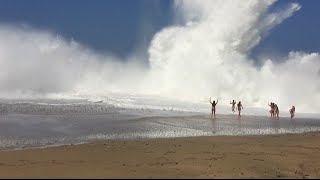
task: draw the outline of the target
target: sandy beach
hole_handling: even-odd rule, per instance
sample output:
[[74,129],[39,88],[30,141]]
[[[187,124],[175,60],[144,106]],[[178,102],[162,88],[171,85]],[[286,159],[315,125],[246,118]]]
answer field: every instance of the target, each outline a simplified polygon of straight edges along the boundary
[[77,145],[67,145],[63,146],[38,149],[12,150],[0,151],[0,178],[320,178],[320,140],[320,133],[306,133],[304,134],[267,135],[261,136],[228,136],[206,137],[195,137],[160,139],[98,141],[92,143]]
[[104,179],[118,178],[123,179],[195,179],[232,178],[236,179],[255,178],[267,179],[280,178],[320,178],[320,102],[320,21],[314,20],[320,16],[320,1],[251,0],[247,2],[231,0],[218,1],[210,0],[132,1],[76,1],[64,3],[58,1],[42,2],[35,0],[22,4],[18,1],[2,0],[0,7],[0,86],[0,178],[53,179],[61,178]]

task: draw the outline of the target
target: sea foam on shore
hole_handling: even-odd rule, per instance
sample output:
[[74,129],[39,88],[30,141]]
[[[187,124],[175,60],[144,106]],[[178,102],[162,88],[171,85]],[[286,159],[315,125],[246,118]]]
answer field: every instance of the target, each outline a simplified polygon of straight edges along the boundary
[[[263,112],[267,115],[260,115],[263,110],[254,111],[251,107],[253,113],[249,113],[250,107],[245,110],[240,120],[235,113],[228,113],[230,107],[217,107],[217,116],[215,120],[210,119],[210,111],[205,112],[205,108],[210,109],[204,105],[196,105],[197,110],[192,110],[188,109],[191,105],[178,102],[175,106],[172,101],[158,102],[158,107],[154,100],[137,100],[133,98],[126,105],[122,99],[113,99],[113,103],[104,101],[96,103],[87,99],[70,99],[56,100],[50,99],[8,100],[1,100],[0,109],[1,109],[0,124],[0,148],[19,148],[42,147],[69,144],[84,143],[90,141],[105,139],[129,139],[152,138],[164,138],[198,136],[237,135],[257,135],[291,133],[300,133],[320,130],[320,123],[319,119],[299,116],[292,120],[290,118],[281,116],[279,120],[269,118],[267,112]],[[171,107],[179,107],[175,109]]]

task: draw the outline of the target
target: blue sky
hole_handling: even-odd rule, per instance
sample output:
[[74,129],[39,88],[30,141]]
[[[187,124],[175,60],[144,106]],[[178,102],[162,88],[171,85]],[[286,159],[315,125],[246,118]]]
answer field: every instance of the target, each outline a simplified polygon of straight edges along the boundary
[[[73,39],[99,52],[111,52],[115,55],[121,57],[125,57],[138,48],[146,48],[153,35],[162,28],[173,23],[172,12],[172,5],[173,1],[167,0],[66,0],[30,0],[26,1],[18,0],[0,0],[0,23],[27,24],[33,27],[52,31],[61,35],[67,39]],[[318,35],[320,28],[320,22],[318,18],[320,14],[318,7],[320,7],[320,1],[297,1],[281,0],[274,5],[274,8],[280,7],[289,2],[297,2],[302,6],[301,10],[297,12],[291,17],[273,29],[267,38],[262,41],[260,45],[253,50],[252,57],[256,57],[259,54],[266,54],[271,53],[281,55],[286,55],[290,51],[320,52],[320,36]]]
[[280,56],[285,56],[291,51],[303,51],[308,53],[315,52],[320,52],[320,38],[319,34],[320,26],[320,20],[319,22],[320,13],[319,9],[320,5],[320,1],[300,1],[286,0],[282,0],[274,4],[274,8],[280,7],[288,3],[293,2],[297,2],[303,7],[291,17],[287,19],[282,23],[271,30],[270,34],[256,47],[253,53],[256,54],[260,53],[265,54],[271,54],[269,53],[277,54]]

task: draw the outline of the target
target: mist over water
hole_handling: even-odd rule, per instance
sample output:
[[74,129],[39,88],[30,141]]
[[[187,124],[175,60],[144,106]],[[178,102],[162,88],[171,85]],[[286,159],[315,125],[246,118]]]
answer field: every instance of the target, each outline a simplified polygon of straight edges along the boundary
[[149,65],[140,64],[135,53],[124,61],[107,54],[99,54],[74,41],[68,41],[52,33],[29,28],[10,25],[0,25],[0,96],[7,98],[42,97],[76,95],[107,96],[112,93],[133,94],[152,96],[168,97],[190,102],[207,102],[209,97],[218,98],[221,105],[227,105],[230,100],[242,101],[244,106],[259,107],[266,107],[268,102],[272,101],[278,103],[280,110],[286,110],[293,105],[297,106],[297,111],[319,113],[320,89],[320,57],[318,53],[290,52],[283,62],[277,62],[273,59],[262,59],[264,65],[260,66],[254,65],[255,59],[250,59],[249,55],[251,51],[269,32],[273,28],[292,15],[301,8],[298,4],[292,3],[278,11],[272,12],[268,10],[276,1],[233,1],[191,0],[193,1],[175,1],[176,19],[176,25],[166,28],[155,34],[149,48]]

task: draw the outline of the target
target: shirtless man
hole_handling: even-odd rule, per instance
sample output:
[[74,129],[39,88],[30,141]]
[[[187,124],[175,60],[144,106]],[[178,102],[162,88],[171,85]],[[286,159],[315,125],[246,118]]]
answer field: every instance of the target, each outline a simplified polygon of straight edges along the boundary
[[218,99],[217,102],[213,101],[212,103],[211,101],[211,96],[209,101],[211,105],[212,104],[212,113],[211,118],[213,115],[215,119],[215,115],[216,109],[215,110],[217,103],[218,105]]
[[232,104],[232,111],[235,112],[235,108],[236,102],[234,99],[232,102],[229,103]]

